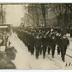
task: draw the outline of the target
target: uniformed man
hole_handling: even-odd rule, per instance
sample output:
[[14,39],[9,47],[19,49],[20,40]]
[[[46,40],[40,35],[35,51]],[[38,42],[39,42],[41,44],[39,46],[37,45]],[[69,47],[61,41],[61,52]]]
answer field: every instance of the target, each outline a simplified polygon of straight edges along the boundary
[[35,39],[35,45],[36,53],[35,53],[37,60],[39,57],[41,45],[41,44],[40,40],[41,42],[40,38],[39,34],[38,34]]

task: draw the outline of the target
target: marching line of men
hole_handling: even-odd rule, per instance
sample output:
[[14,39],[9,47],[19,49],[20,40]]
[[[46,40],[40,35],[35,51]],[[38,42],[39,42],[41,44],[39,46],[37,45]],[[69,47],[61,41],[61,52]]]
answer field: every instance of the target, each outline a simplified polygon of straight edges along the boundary
[[64,35],[56,31],[54,31],[51,29],[52,30],[45,32],[47,31],[42,30],[44,31],[41,30],[37,31],[35,29],[35,32],[27,33],[28,32],[18,31],[18,36],[24,43],[28,48],[28,50],[33,56],[35,54],[37,60],[39,57],[39,55],[43,54],[43,58],[45,58],[46,52],[48,52],[48,54],[52,54],[52,58],[54,58],[56,47],[57,45],[57,51],[58,55],[61,55],[62,61],[65,61],[65,57],[68,44],[69,46],[69,41],[67,37],[65,36],[67,35]]

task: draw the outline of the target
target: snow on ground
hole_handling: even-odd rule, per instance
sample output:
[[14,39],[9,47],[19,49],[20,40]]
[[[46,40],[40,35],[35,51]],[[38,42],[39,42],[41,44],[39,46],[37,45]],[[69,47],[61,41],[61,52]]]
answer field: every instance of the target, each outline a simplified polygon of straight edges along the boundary
[[[62,62],[61,57],[59,55],[55,54],[55,58],[52,58],[51,55],[46,55],[46,58],[44,59],[43,60],[42,55],[38,57],[40,58],[38,59],[36,59],[34,55],[33,57],[28,51],[27,48],[24,44],[17,36],[15,33],[12,33],[12,34],[9,38],[10,41],[12,46],[14,46],[17,51],[16,57],[14,61],[13,61],[16,66],[17,69],[72,69],[72,66],[66,66],[68,67],[65,66],[67,61],[68,65],[71,61],[72,63],[72,58],[71,58],[67,56],[66,57],[66,62]],[[72,55],[71,52],[71,47],[72,43],[70,40],[70,44],[67,51],[68,54]]]

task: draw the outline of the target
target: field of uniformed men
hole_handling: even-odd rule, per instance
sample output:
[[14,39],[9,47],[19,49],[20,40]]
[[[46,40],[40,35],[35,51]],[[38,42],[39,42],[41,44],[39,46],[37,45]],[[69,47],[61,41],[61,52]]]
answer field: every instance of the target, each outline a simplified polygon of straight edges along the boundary
[[24,31],[18,30],[17,32],[18,36],[24,43],[27,47],[29,52],[32,54],[30,55],[35,55],[37,60],[39,57],[39,55],[43,55],[43,60],[45,57],[47,52],[49,56],[51,53],[52,57],[53,58],[54,58],[55,52],[57,49],[57,54],[62,56],[61,57],[61,58],[64,63],[65,61],[65,57],[67,48],[69,44],[69,41],[66,35],[66,33],[64,33],[60,30],[56,30],[52,29],[47,30],[43,29],[44,30],[38,29],[33,29],[29,31]]

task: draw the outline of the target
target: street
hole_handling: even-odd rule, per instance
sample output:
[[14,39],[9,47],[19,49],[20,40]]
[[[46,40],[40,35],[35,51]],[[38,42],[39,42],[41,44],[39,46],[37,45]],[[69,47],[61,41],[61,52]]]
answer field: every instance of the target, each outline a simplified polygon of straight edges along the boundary
[[[72,69],[72,62],[71,64],[72,60],[72,57],[71,59],[72,54],[71,50],[72,52],[72,47],[71,49],[72,45],[72,39],[70,38],[69,37],[70,43],[69,47],[68,45],[67,53],[65,59],[67,61],[63,62],[62,63],[61,57],[55,53],[55,58],[52,58],[51,55],[46,55],[46,58],[44,59],[43,60],[42,55],[38,58],[40,59],[36,59],[35,56],[31,55],[28,51],[26,46],[25,45],[18,37],[16,33],[12,33],[10,37],[9,36],[9,41],[10,41],[12,46],[14,46],[17,51],[16,57],[14,61],[13,61],[16,66],[17,69]],[[70,65],[69,67],[69,63],[71,63]],[[67,67],[66,65],[67,62]]]

